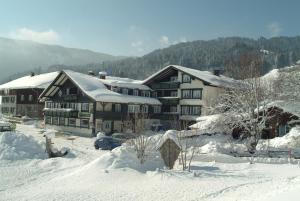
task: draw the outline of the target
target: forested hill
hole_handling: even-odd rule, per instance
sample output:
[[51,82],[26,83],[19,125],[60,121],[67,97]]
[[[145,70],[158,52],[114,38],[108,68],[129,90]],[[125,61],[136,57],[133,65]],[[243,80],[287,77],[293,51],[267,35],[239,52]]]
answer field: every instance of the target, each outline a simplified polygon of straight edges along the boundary
[[71,67],[65,66],[53,66],[48,69],[53,70],[64,68],[71,68],[78,71],[85,72],[88,70],[94,70],[95,72],[105,70],[111,74],[117,76],[122,76],[139,79],[142,79],[167,65],[172,64],[181,65],[201,70],[208,70],[216,68],[223,68],[232,60],[236,60],[240,57],[251,52],[257,53],[263,60],[263,71],[265,73],[274,68],[279,68],[293,64],[300,59],[300,36],[295,37],[276,37],[268,39],[264,38],[254,39],[235,37],[220,38],[213,40],[205,41],[201,40],[177,44],[163,49],[159,49],[141,57],[130,58],[114,61],[110,61],[94,64]]

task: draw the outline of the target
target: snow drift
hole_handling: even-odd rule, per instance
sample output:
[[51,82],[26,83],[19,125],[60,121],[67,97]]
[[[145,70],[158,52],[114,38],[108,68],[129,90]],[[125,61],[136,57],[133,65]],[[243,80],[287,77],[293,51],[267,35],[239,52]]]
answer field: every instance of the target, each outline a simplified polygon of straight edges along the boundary
[[300,127],[298,126],[291,129],[290,132],[285,135],[281,137],[277,137],[273,139],[267,140],[260,140],[258,145],[258,149],[267,149],[267,146],[269,146],[269,148],[286,149],[295,149],[300,148]]
[[111,151],[104,154],[102,156],[88,164],[83,168],[80,170],[85,171],[88,169],[89,171],[93,171],[93,169],[100,170],[100,169],[104,170],[123,169],[132,169],[141,172],[153,171],[157,169],[158,168],[163,168],[164,166],[163,160],[160,157],[159,152],[155,152],[147,153],[147,159],[144,164],[140,164],[139,160],[137,158],[135,150],[130,146],[126,145],[122,145],[122,146],[116,148]]
[[47,157],[45,153],[44,145],[36,141],[33,137],[29,137],[21,133],[9,132],[3,132],[5,133],[0,133],[0,160],[12,160],[33,159],[43,159]]

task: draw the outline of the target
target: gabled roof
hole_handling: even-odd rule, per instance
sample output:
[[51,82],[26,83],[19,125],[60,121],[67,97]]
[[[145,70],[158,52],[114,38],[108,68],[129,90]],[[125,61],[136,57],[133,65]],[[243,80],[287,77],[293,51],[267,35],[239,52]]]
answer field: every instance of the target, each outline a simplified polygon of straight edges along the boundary
[[[106,87],[102,79],[100,79],[97,77],[81,73],[76,72],[69,70],[65,70],[60,72],[60,73],[47,89],[46,88],[40,96],[40,99],[43,99],[45,97],[50,97],[56,94],[59,89],[59,86],[63,84],[68,78],[86,95],[92,99],[96,101],[106,102],[121,103],[151,104],[155,105],[159,105],[161,104],[158,100],[154,98],[134,96],[126,95],[117,93],[110,90]],[[124,88],[126,85],[124,82]]]
[[0,89],[19,89],[34,88],[38,88],[42,89],[47,88],[50,84],[55,78],[58,74],[60,72],[50,72],[52,73],[47,73],[31,76],[30,75],[19,78],[1,85],[0,84]]
[[166,72],[166,71],[174,69],[182,72],[187,74],[191,76],[199,79],[213,86],[222,87],[234,87],[238,86],[239,82],[236,80],[222,75],[218,76],[213,74],[212,72],[206,71],[202,71],[194,69],[176,65],[169,65],[157,72],[152,75],[145,80],[144,79],[143,84],[147,84],[149,83],[158,76],[162,73]]
[[141,80],[135,80],[128,78],[123,78],[110,76],[106,76],[106,79],[101,79],[101,81],[105,84],[115,87],[121,87],[133,89],[147,90],[151,90],[148,86],[144,85],[143,85]]
[[299,100],[291,101],[293,100],[283,101],[280,100],[272,102],[268,104],[267,103],[267,108],[276,107],[280,108],[285,112],[292,114],[298,117],[300,117],[300,102]]

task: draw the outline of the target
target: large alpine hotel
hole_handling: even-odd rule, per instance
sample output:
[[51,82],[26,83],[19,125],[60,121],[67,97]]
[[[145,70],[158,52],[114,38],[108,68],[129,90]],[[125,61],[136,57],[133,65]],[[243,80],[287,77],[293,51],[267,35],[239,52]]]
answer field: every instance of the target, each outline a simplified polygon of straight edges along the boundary
[[[136,133],[141,124],[146,130],[156,125],[160,125],[166,128],[182,127],[195,123],[196,118],[203,115],[207,115],[207,109],[210,105],[224,89],[236,86],[236,80],[220,75],[218,71],[211,72],[192,69],[180,66],[170,65],[160,70],[143,81],[117,77],[107,76],[105,72],[100,72],[98,76],[91,72],[85,74],[67,70],[45,74],[26,76],[2,85],[0,85],[0,92],[2,96],[2,113],[9,116],[28,116],[32,118],[43,118],[45,122],[46,127],[87,137],[94,136],[99,131],[107,133],[132,131]],[[25,99],[32,105],[44,105],[42,116],[40,112],[34,113],[29,111],[18,109],[18,100],[24,100]],[[23,88],[15,83],[25,78],[35,80],[30,85]],[[29,101],[39,95],[39,101]],[[17,109],[10,109],[14,107]]]

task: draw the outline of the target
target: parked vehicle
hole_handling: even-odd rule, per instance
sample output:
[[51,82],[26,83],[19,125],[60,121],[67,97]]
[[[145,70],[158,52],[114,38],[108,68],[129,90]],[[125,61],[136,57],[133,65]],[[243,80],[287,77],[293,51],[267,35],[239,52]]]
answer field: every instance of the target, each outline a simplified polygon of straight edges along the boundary
[[127,140],[135,138],[136,136],[132,134],[128,133],[114,133],[113,135],[112,133],[112,138],[117,139],[123,142],[127,141]]
[[15,125],[13,125],[13,124],[8,122],[0,121],[0,132],[11,131],[13,131],[15,129]]
[[113,138],[109,136],[104,136],[106,137],[101,137],[94,142],[94,145],[95,149],[110,150],[111,150],[119,146],[121,146],[122,142],[120,140]]

